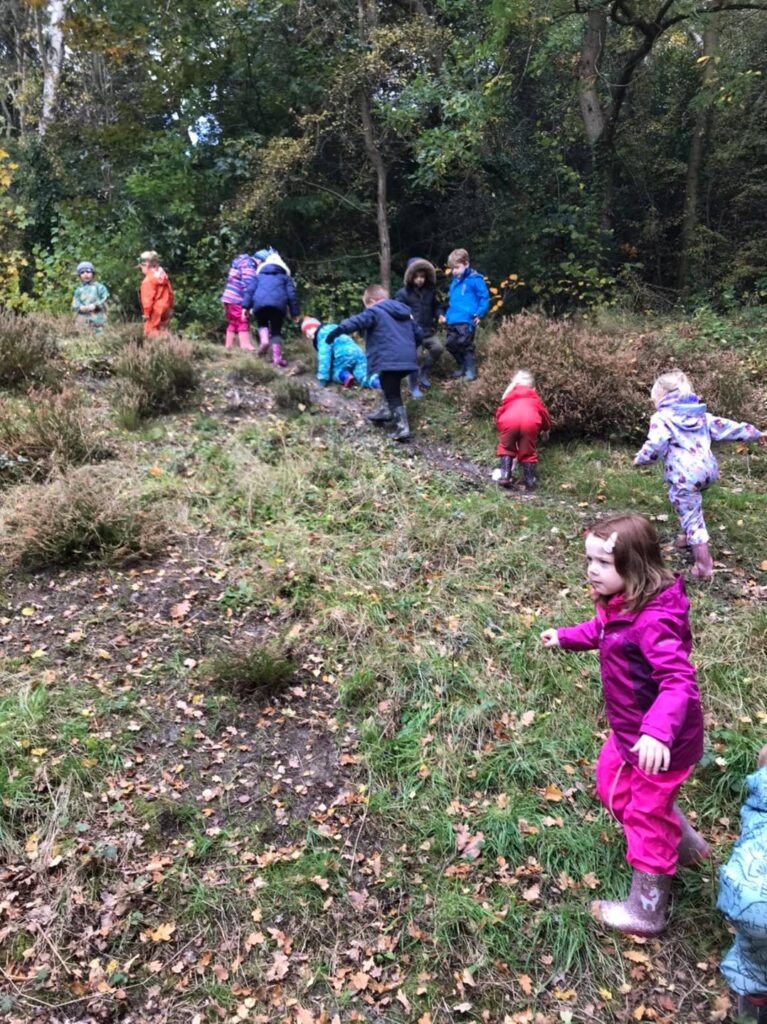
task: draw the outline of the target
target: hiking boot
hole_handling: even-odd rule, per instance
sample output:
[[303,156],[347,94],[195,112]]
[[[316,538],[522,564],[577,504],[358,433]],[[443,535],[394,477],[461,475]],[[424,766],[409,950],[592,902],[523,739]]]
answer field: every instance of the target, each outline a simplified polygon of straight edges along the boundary
[[671,876],[649,874],[634,869],[630,893],[627,899],[621,902],[605,901],[594,901],[591,905],[592,916],[606,926],[622,933],[651,937],[659,934],[666,928],[666,915],[672,879]]
[[383,424],[391,422],[393,418],[392,412],[387,403],[383,401],[379,408],[367,416],[367,421],[376,424]]
[[532,491],[537,490],[538,484],[536,473],[536,467],[534,463],[524,463],[522,466],[525,490]]
[[404,442],[410,440],[411,436],[406,410],[403,405],[392,409],[395,428],[390,437],[391,441]]
[[499,469],[497,470],[498,476],[494,478],[500,487],[508,488],[513,483],[512,474],[512,466],[513,460],[511,456],[502,456],[500,459]]
[[713,573],[714,566],[708,543],[690,546],[695,560],[695,564],[692,570],[692,576],[697,579],[701,580],[710,579]]
[[711,850],[703,837],[691,824],[679,807],[675,803],[674,811],[682,829],[682,835],[677,851],[680,865],[686,867],[696,866],[711,857]]
[[418,373],[416,372],[409,373],[407,378],[409,391],[412,398],[417,400],[423,398],[424,396],[418,385]]
[[759,1024],[767,1024],[767,995],[750,995],[744,996],[742,995],[738,997],[738,1007],[737,1009],[738,1017],[748,1021],[755,1021]]
[[465,376],[467,381],[475,381],[477,376],[476,367],[476,354],[473,352],[467,352],[465,356]]

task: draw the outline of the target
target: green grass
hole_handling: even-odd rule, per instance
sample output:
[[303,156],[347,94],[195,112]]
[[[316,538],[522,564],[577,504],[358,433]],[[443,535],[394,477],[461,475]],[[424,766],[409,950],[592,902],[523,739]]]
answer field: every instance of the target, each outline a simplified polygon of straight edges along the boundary
[[[596,658],[543,651],[537,635],[545,626],[575,622],[591,613],[582,568],[583,527],[602,512],[630,508],[654,516],[665,544],[676,531],[659,472],[635,469],[628,447],[595,442],[550,443],[542,449],[540,493],[531,502],[434,467],[429,457],[389,446],[374,430],[349,433],[309,405],[301,415],[228,423],[215,412],[174,416],[135,438],[143,466],[161,465],[162,476],[142,481],[143,495],[168,495],[183,507],[183,528],[201,548],[185,555],[183,591],[197,591],[202,570],[216,574],[218,589],[205,614],[216,623],[206,638],[167,622],[167,608],[151,611],[167,623],[140,676],[123,689],[79,677],[37,687],[31,660],[6,665],[0,704],[0,764],[5,848],[18,855],[31,831],[59,830],[74,845],[79,822],[108,836],[74,864],[72,878],[97,895],[118,881],[125,834],[140,835],[142,848],[170,859],[134,906],[137,918],[104,948],[123,963],[138,949],[143,963],[175,949],[212,950],[229,969],[250,932],[266,936],[224,982],[200,970],[187,994],[191,1006],[235,1012],[238,984],[260,992],[277,948],[269,927],[290,936],[300,953],[283,985],[286,998],[345,1017],[363,1007],[348,978],[364,964],[386,979],[401,972],[384,1012],[390,1020],[452,1019],[454,1004],[471,1001],[470,1019],[500,1020],[532,1008],[549,1020],[628,1020],[641,1000],[653,1009],[660,968],[632,975],[624,940],[598,932],[587,912],[592,897],[623,895],[628,879],[622,835],[593,799],[592,768],[605,731]],[[710,588],[690,585],[695,651],[707,723],[706,754],[682,798],[723,858],[734,836],[745,775],[752,769],[764,730],[767,614],[755,588],[767,584],[761,565],[767,545],[764,450],[741,453],[732,447],[721,452],[722,483],[705,496],[706,513],[723,568]],[[196,794],[216,776],[227,786],[226,758],[252,740],[251,732],[303,727],[301,758],[318,722],[314,706],[280,702],[286,682],[304,684],[319,663],[338,702],[333,735],[355,737],[356,773],[343,785],[354,801],[333,809],[281,824],[267,814],[212,827]],[[682,871],[667,939],[641,947],[654,960],[667,950],[680,991],[728,942],[709,874]],[[494,467],[492,425],[469,423],[455,411],[457,390],[433,391],[418,407],[418,439]],[[189,789],[145,796],[153,756],[127,731],[129,722],[177,730],[157,763]],[[126,632],[131,606],[114,597],[80,620]],[[253,793],[294,806],[253,754]],[[711,970],[689,1016],[678,1020],[706,1020],[721,987]],[[171,918],[177,925],[176,947],[154,946],[139,933]],[[202,371],[225,391],[232,361],[211,351]],[[461,855],[460,835],[484,837],[475,861]],[[157,984],[171,997],[177,975],[158,972]],[[133,792],[114,784],[131,759]],[[474,982],[462,997],[455,984],[466,970]],[[673,568],[684,571],[687,556],[668,551]],[[348,894],[365,892],[365,909],[354,910]],[[52,789],[38,787],[43,766]],[[137,624],[137,649],[149,626]],[[393,996],[406,993],[412,1012]]]

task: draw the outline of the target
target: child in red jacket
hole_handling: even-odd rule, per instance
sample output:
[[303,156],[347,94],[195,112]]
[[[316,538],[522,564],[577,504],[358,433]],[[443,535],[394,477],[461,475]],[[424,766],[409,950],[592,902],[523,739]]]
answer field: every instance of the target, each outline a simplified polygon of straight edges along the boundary
[[499,435],[496,453],[500,458],[500,467],[493,472],[493,478],[501,487],[509,487],[513,482],[513,464],[515,460],[522,466],[525,488],[530,491],[538,487],[535,468],[538,461],[537,448],[538,435],[542,431],[549,431],[551,427],[550,415],[534,388],[534,379],[528,371],[519,370],[505,392],[495,415],[495,422]]

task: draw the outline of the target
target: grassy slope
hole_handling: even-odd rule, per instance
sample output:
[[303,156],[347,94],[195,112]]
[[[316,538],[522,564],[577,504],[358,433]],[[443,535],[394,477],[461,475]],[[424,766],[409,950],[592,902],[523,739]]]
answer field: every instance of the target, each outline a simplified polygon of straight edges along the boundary
[[[275,416],[265,388],[241,387],[249,405],[226,415],[225,360],[206,365],[207,390],[199,411],[158,420],[139,437],[122,435],[149,499],[175,501],[183,537],[165,561],[128,572],[80,569],[5,584],[7,641],[2,671],[3,842],[8,855],[6,928],[0,935],[9,1004],[17,1020],[54,1019],[45,1004],[67,1004],[86,1020],[165,1012],[165,1020],[296,1019],[479,1020],[706,1020],[724,1008],[716,961],[727,940],[710,872],[684,872],[676,888],[673,921],[664,941],[640,944],[600,933],[587,916],[589,898],[623,894],[627,877],[621,836],[592,798],[592,766],[605,730],[595,658],[544,653],[536,642],[539,629],[588,615],[581,558],[583,525],[602,510],[633,508],[656,516],[667,541],[675,531],[657,474],[634,471],[628,450],[599,444],[550,445],[543,454],[541,495],[530,501],[471,484],[424,453],[386,446],[379,435],[317,411]],[[707,499],[707,513],[724,566],[712,588],[692,588],[696,649],[708,727],[706,756],[685,796],[721,859],[736,831],[739,801],[763,734],[765,661],[763,593],[766,455],[723,453],[722,484]],[[260,646],[268,641],[297,662],[295,686],[274,696],[223,693],[205,665],[212,650]],[[461,421],[450,390],[432,393],[417,412],[419,440],[493,465],[490,429]],[[185,599],[194,611],[180,617],[171,610]],[[132,603],[153,588],[154,600]]]

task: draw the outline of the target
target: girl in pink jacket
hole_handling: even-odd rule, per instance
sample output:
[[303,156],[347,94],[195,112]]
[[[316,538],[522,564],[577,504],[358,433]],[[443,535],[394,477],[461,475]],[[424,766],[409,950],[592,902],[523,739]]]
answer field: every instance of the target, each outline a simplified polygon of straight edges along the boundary
[[676,806],[676,796],[703,753],[703,720],[695,669],[690,660],[692,639],[689,621],[689,606],[682,579],[664,568],[656,531],[645,517],[634,514],[614,517],[596,524],[586,537],[587,576],[596,606],[596,617],[573,627],[546,630],[540,635],[544,646],[579,651],[598,649],[607,718],[612,731],[600,753],[596,770],[597,793],[604,806],[622,823],[627,843],[627,859],[634,872],[630,895],[622,902],[596,901],[591,912],[607,926],[625,933],[653,936],[664,930],[671,882],[679,863],[690,866],[710,856],[709,847]]

